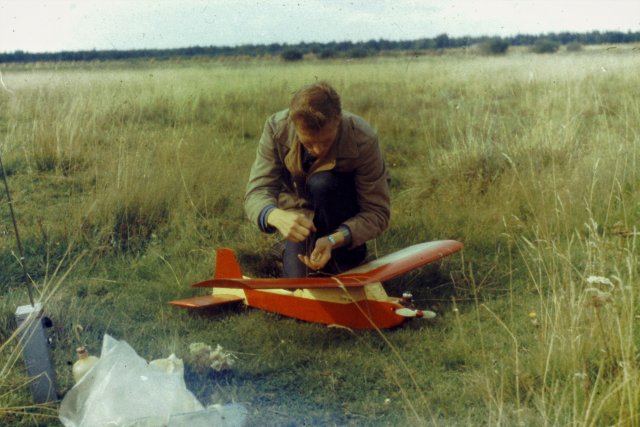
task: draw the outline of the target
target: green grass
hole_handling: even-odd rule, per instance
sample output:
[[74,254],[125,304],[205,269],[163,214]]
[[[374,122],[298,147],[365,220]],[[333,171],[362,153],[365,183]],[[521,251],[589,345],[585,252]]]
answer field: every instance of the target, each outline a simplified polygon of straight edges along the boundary
[[[76,346],[83,344],[98,355],[104,333],[129,342],[143,358],[187,357],[189,343],[219,344],[239,357],[231,372],[200,372],[187,362],[186,382],[203,404],[238,402],[249,408],[249,425],[640,425],[637,313],[639,187],[638,164],[640,92],[636,70],[640,60],[630,53],[589,50],[576,54],[536,55],[517,52],[490,58],[459,53],[435,57],[296,63],[258,61],[83,64],[58,68],[50,64],[2,70],[5,83],[14,93],[0,92],[0,146],[25,247],[27,266],[54,326],[56,372],[63,392],[72,386],[71,371]],[[235,306],[198,314],[166,305],[166,301],[195,294],[189,285],[212,275],[215,247],[234,247],[247,274],[263,277],[278,271],[267,254],[277,237],[262,235],[244,217],[241,197],[266,116],[286,106],[294,89],[317,78],[330,80],[342,95],[344,107],[365,117],[378,131],[391,176],[393,210],[391,228],[368,247],[379,256],[421,241],[453,238],[465,243],[465,252],[386,284],[391,295],[410,289],[420,305],[440,314],[434,321],[415,321],[392,331],[353,332],[305,323]],[[57,425],[55,407],[31,407],[12,319],[16,307],[27,302],[8,209],[0,209],[0,425]],[[608,278],[611,285],[587,280],[593,276]]]

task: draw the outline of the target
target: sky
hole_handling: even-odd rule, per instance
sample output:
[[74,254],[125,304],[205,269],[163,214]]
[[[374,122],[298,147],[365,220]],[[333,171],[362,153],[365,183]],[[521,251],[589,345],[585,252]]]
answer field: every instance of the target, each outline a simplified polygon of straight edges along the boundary
[[44,52],[117,49],[158,49],[197,46],[233,46],[249,44],[349,41],[364,41],[373,39],[404,40],[431,38],[443,33],[453,36],[503,36],[568,31],[574,32],[603,31],[640,31],[640,0],[296,0],[6,0],[0,0],[0,52],[24,51],[29,52]]

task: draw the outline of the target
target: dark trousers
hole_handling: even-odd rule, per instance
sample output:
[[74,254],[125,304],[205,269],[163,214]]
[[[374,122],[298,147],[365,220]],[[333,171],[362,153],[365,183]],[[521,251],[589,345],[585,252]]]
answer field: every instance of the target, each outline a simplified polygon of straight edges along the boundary
[[[335,231],[339,225],[359,212],[354,177],[352,173],[341,173],[333,171],[322,171],[311,175],[308,179],[306,185],[314,209],[314,223],[318,231],[302,242],[296,243],[286,241],[283,257],[283,277],[308,277],[311,272],[309,268],[298,260],[297,254],[310,255],[314,248],[316,238],[323,237]],[[359,265],[366,256],[366,247],[364,244],[352,249],[344,247],[333,250],[331,259],[321,272],[327,274],[337,274]]]

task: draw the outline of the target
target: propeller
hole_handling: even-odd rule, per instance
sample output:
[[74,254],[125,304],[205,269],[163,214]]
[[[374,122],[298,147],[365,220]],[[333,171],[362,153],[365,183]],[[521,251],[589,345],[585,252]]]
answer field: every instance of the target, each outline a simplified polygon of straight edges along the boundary
[[409,291],[405,291],[399,301],[400,304],[404,306],[395,310],[395,313],[400,316],[408,318],[412,318],[414,317],[431,319],[436,317],[436,313],[428,310],[422,310],[416,309],[413,303],[413,296]]
[[416,317],[430,319],[436,317],[436,313],[428,310],[419,310],[406,307],[395,309],[395,313],[400,316],[410,318]]

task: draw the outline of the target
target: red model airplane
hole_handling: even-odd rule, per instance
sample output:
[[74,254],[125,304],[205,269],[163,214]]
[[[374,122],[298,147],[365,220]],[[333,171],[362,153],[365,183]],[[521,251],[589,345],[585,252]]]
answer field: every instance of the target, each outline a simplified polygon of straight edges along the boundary
[[402,298],[388,296],[381,283],[459,251],[463,246],[459,241],[445,240],[417,244],[362,265],[338,275],[322,277],[254,279],[243,276],[235,254],[231,249],[223,248],[217,250],[215,275],[214,279],[191,285],[195,287],[211,287],[213,294],[171,301],[173,305],[188,308],[202,308],[242,301],[248,306],[307,321],[358,329],[390,328],[401,324],[409,318],[418,317],[432,318],[436,313],[415,308],[410,294],[404,294]]

